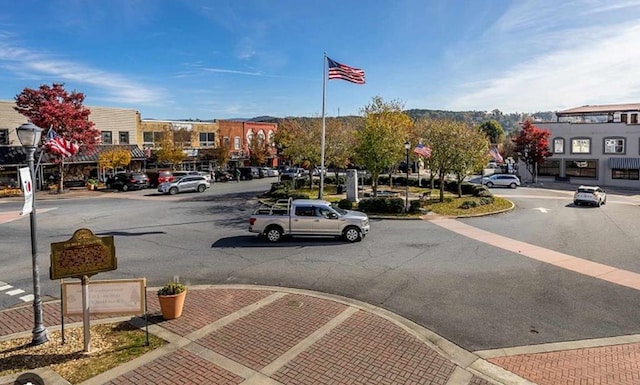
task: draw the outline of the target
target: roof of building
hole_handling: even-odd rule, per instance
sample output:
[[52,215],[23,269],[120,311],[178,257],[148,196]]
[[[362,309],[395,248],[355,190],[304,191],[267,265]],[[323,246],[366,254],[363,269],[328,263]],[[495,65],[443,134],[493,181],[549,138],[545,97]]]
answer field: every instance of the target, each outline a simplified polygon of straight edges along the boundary
[[640,111],[640,103],[632,103],[628,104],[622,104],[600,105],[587,105],[583,106],[560,111],[556,113],[558,116],[563,115],[594,113],[620,112],[631,111]]

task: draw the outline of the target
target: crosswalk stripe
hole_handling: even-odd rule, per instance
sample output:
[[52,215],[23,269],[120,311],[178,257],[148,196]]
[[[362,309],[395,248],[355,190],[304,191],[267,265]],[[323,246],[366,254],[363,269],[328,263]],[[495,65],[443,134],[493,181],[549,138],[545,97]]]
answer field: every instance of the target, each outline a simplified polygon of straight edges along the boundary
[[6,294],[13,296],[24,293],[25,291],[21,289],[14,289],[16,290],[7,291]]
[[28,294],[30,295],[24,295],[26,296],[19,297],[19,299],[25,302],[30,302],[34,300],[34,295],[32,294]]
[[12,288],[14,287],[11,285],[6,284],[6,285],[0,287],[0,291],[4,291]]

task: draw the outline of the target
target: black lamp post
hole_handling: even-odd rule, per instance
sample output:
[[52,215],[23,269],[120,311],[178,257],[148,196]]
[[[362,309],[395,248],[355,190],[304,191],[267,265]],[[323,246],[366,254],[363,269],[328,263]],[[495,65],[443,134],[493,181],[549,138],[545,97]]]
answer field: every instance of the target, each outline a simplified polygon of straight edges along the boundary
[[411,145],[409,141],[407,140],[404,145],[405,150],[406,154],[406,171],[405,202],[405,211],[408,212],[409,210],[409,181],[408,183],[409,177],[409,150]]
[[[34,320],[34,327],[32,333],[32,345],[37,345],[42,344],[48,341],[48,333],[43,324],[42,299],[41,301],[39,274],[36,231],[36,201],[34,192],[30,217],[30,233],[31,239],[32,261],[33,286],[34,296],[33,302]],[[26,151],[31,180],[31,185],[34,186],[35,173],[34,166],[34,153],[40,141],[42,133],[42,129],[30,123],[20,125],[16,130],[18,137],[23,147]]]

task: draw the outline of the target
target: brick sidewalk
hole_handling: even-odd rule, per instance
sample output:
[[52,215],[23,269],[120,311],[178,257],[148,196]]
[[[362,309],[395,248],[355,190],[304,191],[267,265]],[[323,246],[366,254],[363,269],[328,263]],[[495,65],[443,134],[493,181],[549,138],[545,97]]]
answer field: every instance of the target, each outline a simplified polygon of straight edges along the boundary
[[[295,289],[232,285],[220,286],[190,287],[182,317],[167,321],[161,319],[155,289],[148,290],[148,306],[151,323],[150,332],[168,341],[165,346],[84,382],[83,385],[122,384],[287,384],[438,384],[444,385],[537,384],[543,385],[598,384],[640,384],[640,336],[628,336],[468,352],[416,324],[382,309],[364,303],[330,295]],[[29,334],[33,316],[31,305],[0,311],[0,340]],[[60,323],[60,301],[51,301],[43,305],[45,323],[52,329]],[[47,385],[68,383],[47,369],[33,371],[46,378]],[[0,377],[0,385],[11,385],[19,375]],[[78,327],[82,317],[69,317],[64,321]],[[140,327],[144,327],[143,319],[136,317],[130,321]]]
[[[468,384],[478,385],[530,383],[469,353],[417,325],[383,310],[357,301],[300,290],[265,287],[214,286],[190,288],[182,317],[165,322],[159,315],[159,305],[154,290],[149,290],[148,305],[151,318],[150,332],[168,341],[166,346],[88,380],[83,384],[172,384],[176,383],[253,384]],[[19,331],[29,333],[28,326],[32,321],[32,307],[27,306],[0,312],[0,338]],[[52,326],[59,323],[60,310],[58,300],[44,304],[45,323]],[[18,376],[0,378],[0,384],[10,384]],[[47,384],[64,384],[59,377],[57,381],[49,379]],[[134,324],[143,327],[143,320],[135,317]],[[69,321],[79,321],[77,317]]]

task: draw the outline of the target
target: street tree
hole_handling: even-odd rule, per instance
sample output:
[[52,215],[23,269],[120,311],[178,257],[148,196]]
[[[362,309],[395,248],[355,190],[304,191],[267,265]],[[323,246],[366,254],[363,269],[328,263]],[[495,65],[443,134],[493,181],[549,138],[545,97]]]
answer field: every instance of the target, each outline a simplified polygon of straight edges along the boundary
[[115,148],[109,150],[101,153],[99,156],[99,164],[100,168],[105,169],[115,170],[129,165],[131,161],[131,153],[128,149],[115,147]]
[[[179,130],[174,131],[170,125],[164,125],[160,143],[154,143],[154,147],[158,149],[155,152],[158,163],[165,163],[170,165],[173,170],[176,164],[180,164],[186,159],[186,155],[184,152],[184,144],[185,142],[184,133]],[[176,135],[177,132],[180,135]]]
[[362,110],[365,119],[363,127],[356,131],[356,141],[355,154],[357,162],[367,168],[372,176],[372,183],[373,197],[377,196],[378,180],[380,174],[391,169],[395,165],[402,161],[405,155],[404,142],[410,138],[413,122],[409,116],[403,112],[404,106],[398,101],[385,102],[381,97],[375,96],[371,103],[365,106]]
[[[69,141],[77,144],[80,148],[77,155],[93,155],[101,141],[101,133],[89,119],[91,111],[83,105],[85,94],[75,91],[67,92],[63,83],[53,83],[52,87],[44,84],[37,89],[26,88],[19,94],[15,98],[16,105],[13,109],[25,116],[35,125],[44,129],[43,138],[51,130],[55,131],[57,135]],[[48,151],[50,156],[59,166],[59,176],[58,191],[62,193],[64,184],[65,159],[63,155],[51,152],[48,147],[43,147],[43,151]]]
[[495,120],[491,119],[480,124],[479,128],[487,137],[492,144],[496,144],[500,142],[504,137],[504,131],[500,123]]
[[[440,202],[444,201],[444,183],[446,175],[454,173],[463,175],[468,169],[473,167],[477,161],[476,156],[480,158],[480,153],[474,153],[481,150],[483,142],[470,133],[471,128],[466,123],[452,120],[438,119],[422,119],[416,123],[420,128],[418,131],[424,139],[423,144],[427,145],[432,148],[431,157],[428,159],[429,167],[437,173],[439,182],[439,198]],[[487,159],[487,142],[484,138],[484,149],[482,154],[485,162]],[[464,140],[472,140],[473,145],[465,145]],[[434,187],[432,177],[432,188]],[[463,156],[459,154],[468,154]]]
[[263,135],[252,136],[248,143],[248,147],[250,158],[251,165],[257,166],[265,164],[267,158],[272,155],[273,152],[271,142]]
[[519,159],[524,162],[527,169],[530,175],[535,175],[538,166],[544,163],[546,159],[552,156],[552,153],[549,149],[549,143],[548,139],[551,132],[547,129],[538,129],[528,118],[521,126],[519,133],[513,140],[515,144],[514,150],[518,155]]
[[460,124],[453,127],[455,135],[452,139],[456,142],[452,145],[457,148],[451,167],[451,172],[456,176],[458,197],[462,197],[462,183],[467,176],[484,167],[489,157],[488,152],[489,146],[489,142],[484,133],[475,127],[471,127],[465,124]]
[[354,127],[344,120],[336,118],[326,118],[325,131],[325,165],[333,165],[335,172],[336,180],[338,180],[338,174],[340,169],[345,169],[354,157],[355,137],[356,126]]
[[[283,156],[291,160],[294,164],[310,166],[319,164],[321,155],[321,119],[287,118],[280,123],[274,138],[275,142],[281,147]],[[310,174],[310,184],[312,177]]]

